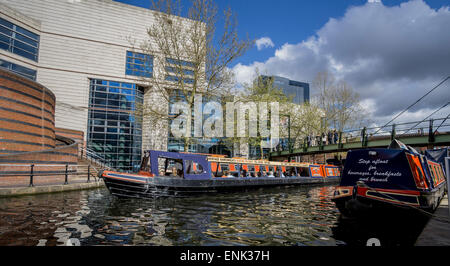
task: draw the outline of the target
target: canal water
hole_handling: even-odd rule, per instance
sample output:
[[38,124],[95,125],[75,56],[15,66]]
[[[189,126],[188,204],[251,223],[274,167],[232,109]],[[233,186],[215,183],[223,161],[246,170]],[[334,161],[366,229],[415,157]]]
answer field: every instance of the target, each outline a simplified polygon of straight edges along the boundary
[[0,245],[41,245],[48,246],[65,245],[70,238],[73,243],[75,238],[82,245],[124,245],[193,246],[222,245],[245,246],[252,245],[317,246],[354,245],[365,245],[368,238],[377,237],[390,245],[412,245],[422,229],[412,232],[403,226],[404,232],[397,230],[375,230],[372,221],[360,223],[343,219],[330,199],[334,186],[324,186],[322,187],[280,187],[211,195],[200,195],[185,197],[169,197],[146,200],[132,199],[119,199],[109,194],[106,188],[91,190],[0,199]]

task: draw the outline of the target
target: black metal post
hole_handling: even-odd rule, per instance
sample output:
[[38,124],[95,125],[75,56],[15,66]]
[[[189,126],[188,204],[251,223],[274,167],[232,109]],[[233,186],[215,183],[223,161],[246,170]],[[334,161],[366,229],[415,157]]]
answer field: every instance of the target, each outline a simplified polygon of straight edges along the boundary
[[88,174],[87,181],[89,184],[90,180],[90,165],[88,165]]
[[29,186],[32,187],[34,186],[33,182],[34,176],[34,164],[31,165],[30,174],[30,182]]
[[67,185],[68,183],[68,164],[66,164],[65,173],[65,180],[64,185]]
[[303,151],[306,152],[309,147],[308,137],[304,139]]
[[396,135],[396,126],[394,123],[392,126],[391,137],[391,141],[393,141],[395,139]]
[[434,139],[433,126],[434,122],[433,119],[430,119],[429,127],[428,142],[430,143],[434,143]]
[[361,141],[362,147],[365,147],[366,145],[366,127],[364,127],[361,133]]
[[342,145],[342,133],[340,130],[339,135],[338,143],[338,147],[340,150],[343,146]]

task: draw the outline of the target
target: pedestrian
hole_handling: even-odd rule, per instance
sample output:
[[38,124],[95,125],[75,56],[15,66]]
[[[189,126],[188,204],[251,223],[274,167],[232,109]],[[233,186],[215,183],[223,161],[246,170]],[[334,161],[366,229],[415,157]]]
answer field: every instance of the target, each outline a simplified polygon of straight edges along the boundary
[[337,144],[339,139],[339,135],[337,131],[335,129],[334,132],[334,144]]

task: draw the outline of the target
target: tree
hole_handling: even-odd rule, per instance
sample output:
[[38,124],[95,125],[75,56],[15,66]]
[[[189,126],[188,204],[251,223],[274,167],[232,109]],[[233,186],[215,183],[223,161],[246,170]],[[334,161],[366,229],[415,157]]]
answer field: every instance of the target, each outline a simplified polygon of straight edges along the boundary
[[[282,112],[288,115],[291,119],[290,123],[291,137],[293,140],[294,147],[299,147],[303,145],[304,141],[307,136],[315,137],[321,133],[321,118],[325,116],[324,112],[320,109],[318,105],[314,103],[307,102],[300,105],[295,104],[291,103],[286,104]],[[288,136],[288,132],[289,128],[283,126],[281,136]]]
[[[281,111],[283,106],[287,104],[290,100],[281,90],[273,86],[273,79],[269,78],[265,78],[258,74],[256,70],[256,76],[257,76],[251,84],[243,84],[244,90],[235,99],[235,105],[239,103],[245,104],[255,103],[257,110],[255,110],[258,115],[262,114],[260,103],[278,103]],[[263,147],[264,149],[263,143],[272,137],[264,137],[260,132],[261,126],[259,123],[265,122],[260,119],[257,125],[258,130],[256,136],[250,136],[249,127],[246,128],[247,131],[244,138],[235,137],[231,138],[227,138],[226,142],[229,144],[246,142],[250,146],[259,146],[261,157],[262,160],[264,156]],[[272,110],[268,110],[267,117],[268,121],[266,122],[269,129],[272,125],[270,123],[270,119],[272,115]],[[249,114],[245,114],[246,121],[250,121]],[[279,116],[284,116],[286,113],[280,113]],[[234,119],[235,123],[236,123],[238,119]],[[267,105],[268,109],[270,109]]]
[[[234,87],[233,75],[229,67],[232,62],[243,54],[254,44],[250,39],[240,40],[237,33],[237,20],[229,9],[225,11],[220,19],[224,21],[224,31],[220,38],[215,39],[216,23],[219,18],[214,0],[192,0],[192,6],[189,8],[187,18],[181,17],[182,11],[180,2],[175,0],[152,0],[152,7],[155,17],[155,22],[147,29],[148,39],[140,43],[137,48],[145,53],[154,55],[154,62],[153,77],[144,79],[146,86],[146,95],[150,95],[149,100],[137,109],[148,124],[165,127],[174,119],[178,118],[182,113],[172,113],[167,107],[180,100],[186,103],[187,109],[186,122],[183,126],[188,134],[183,135],[184,143],[184,150],[187,151],[192,139],[191,135],[192,113],[195,95],[200,94],[208,98],[219,98],[230,94],[230,90]],[[130,38],[134,47],[137,41]]]
[[320,107],[324,112],[325,116],[324,123],[322,126],[322,132],[324,132],[327,128],[332,127],[341,133],[345,129],[356,127],[360,127],[365,122],[366,116],[364,110],[360,104],[360,98],[358,93],[354,91],[352,87],[345,81],[337,81],[333,75],[327,72],[318,73],[313,83],[313,86],[318,92],[317,96],[314,100],[318,107]]

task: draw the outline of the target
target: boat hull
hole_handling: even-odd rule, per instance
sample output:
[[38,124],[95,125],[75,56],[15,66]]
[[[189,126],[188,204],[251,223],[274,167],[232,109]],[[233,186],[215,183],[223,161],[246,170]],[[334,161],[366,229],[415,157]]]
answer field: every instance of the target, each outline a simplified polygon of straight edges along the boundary
[[[356,187],[354,188],[352,195],[331,198],[342,215],[349,218],[366,217],[370,216],[375,217],[390,217],[393,215],[419,215],[430,216],[438,206],[445,194],[445,186],[442,186],[431,192],[420,192],[414,193],[402,191],[396,191],[392,190],[388,192],[382,191],[374,191],[373,195],[379,195],[379,197],[367,197],[366,194]],[[408,201],[404,199],[408,197]]]

